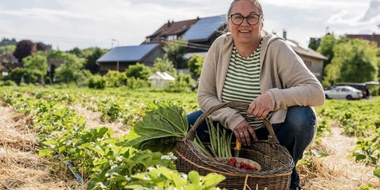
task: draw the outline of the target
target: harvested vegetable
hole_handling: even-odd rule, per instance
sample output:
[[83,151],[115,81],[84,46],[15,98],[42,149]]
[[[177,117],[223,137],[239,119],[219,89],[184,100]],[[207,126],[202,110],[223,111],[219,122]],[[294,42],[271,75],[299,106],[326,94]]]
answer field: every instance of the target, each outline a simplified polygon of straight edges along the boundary
[[[185,112],[182,108],[175,105],[169,101],[154,101],[147,106],[145,116],[134,126],[129,135],[128,138],[127,146],[132,146],[143,149],[147,149],[164,152],[170,151],[175,147],[176,138],[181,138],[185,137],[188,131],[188,124],[187,117]],[[161,145],[163,146],[156,146]]]
[[237,158],[232,158],[230,159],[226,162],[224,162],[228,165],[244,170],[247,170],[258,171],[259,169],[253,166],[248,163],[246,163],[242,161],[239,162],[235,159]]
[[206,123],[208,128],[208,132],[210,137],[210,145],[205,146],[204,147],[203,142],[200,141],[198,137],[197,138],[195,142],[197,142],[196,143],[203,153],[212,157],[232,157],[231,149],[231,145],[232,135],[233,134],[227,135],[227,129],[221,126],[219,122],[218,122],[216,126],[214,126],[214,122],[210,119],[206,117]]

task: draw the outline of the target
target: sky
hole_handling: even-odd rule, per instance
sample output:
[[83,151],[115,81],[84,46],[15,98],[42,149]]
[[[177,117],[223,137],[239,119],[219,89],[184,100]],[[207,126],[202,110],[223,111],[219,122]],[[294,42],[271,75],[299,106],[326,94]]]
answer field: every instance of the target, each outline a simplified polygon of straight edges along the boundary
[[[169,20],[178,21],[226,14],[232,0],[0,0],[0,38],[14,38],[19,41],[25,39],[52,45],[53,49],[68,50],[77,47],[82,49],[90,47],[98,47],[109,49],[115,46],[128,46],[141,44],[145,38],[153,33]],[[306,45],[311,37],[322,37],[327,32],[332,32],[336,35],[353,34],[365,34],[380,33],[380,6],[371,11],[367,12],[371,4],[380,5],[380,0],[261,0],[264,11],[264,29],[270,32],[275,32],[280,36],[286,29],[288,38]]]

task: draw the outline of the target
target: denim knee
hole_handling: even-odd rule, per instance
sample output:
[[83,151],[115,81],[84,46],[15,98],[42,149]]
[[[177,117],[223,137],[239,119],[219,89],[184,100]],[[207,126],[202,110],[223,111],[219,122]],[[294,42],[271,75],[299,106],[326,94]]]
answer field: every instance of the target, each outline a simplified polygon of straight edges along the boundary
[[285,122],[284,123],[288,128],[289,132],[297,136],[300,135],[306,135],[308,134],[313,135],[314,131],[314,127],[316,119],[316,117],[313,111],[310,107],[306,106],[292,106],[294,107],[289,107],[288,110]]

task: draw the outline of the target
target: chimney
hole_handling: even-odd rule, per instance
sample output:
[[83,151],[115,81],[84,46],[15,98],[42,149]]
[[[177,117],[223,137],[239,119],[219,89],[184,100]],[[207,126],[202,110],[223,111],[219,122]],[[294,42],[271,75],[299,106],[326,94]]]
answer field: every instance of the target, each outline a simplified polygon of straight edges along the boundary
[[169,19],[167,23],[167,27],[168,29],[171,25],[171,23]]
[[283,37],[286,41],[287,39],[287,32],[284,28],[283,30]]

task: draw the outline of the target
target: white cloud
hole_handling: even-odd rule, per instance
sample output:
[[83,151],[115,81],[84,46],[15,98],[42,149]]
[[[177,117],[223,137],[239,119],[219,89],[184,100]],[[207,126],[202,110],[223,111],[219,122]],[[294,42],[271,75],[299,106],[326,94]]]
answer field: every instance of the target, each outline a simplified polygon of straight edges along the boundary
[[[144,41],[145,37],[153,33],[169,20],[177,21],[217,15],[225,14],[230,4],[231,0],[140,0],[29,0],[27,5],[21,0],[14,0],[0,4],[0,37],[15,37],[19,40],[30,39],[47,43],[65,50],[70,49],[76,46],[83,48],[95,46],[106,48],[111,48],[111,39],[117,39],[120,45],[137,45]],[[266,15],[265,27],[270,33],[273,29],[279,34],[286,28],[289,38],[302,41],[311,37],[322,36],[327,26],[336,32],[345,32],[351,27],[353,31],[373,30],[372,24],[376,27],[374,23],[379,22],[378,18],[370,20],[364,23],[359,21],[359,17],[363,16],[368,7],[371,0],[290,0],[286,1],[280,0],[273,0],[269,1],[261,1]],[[48,2],[52,8],[45,6]]]

